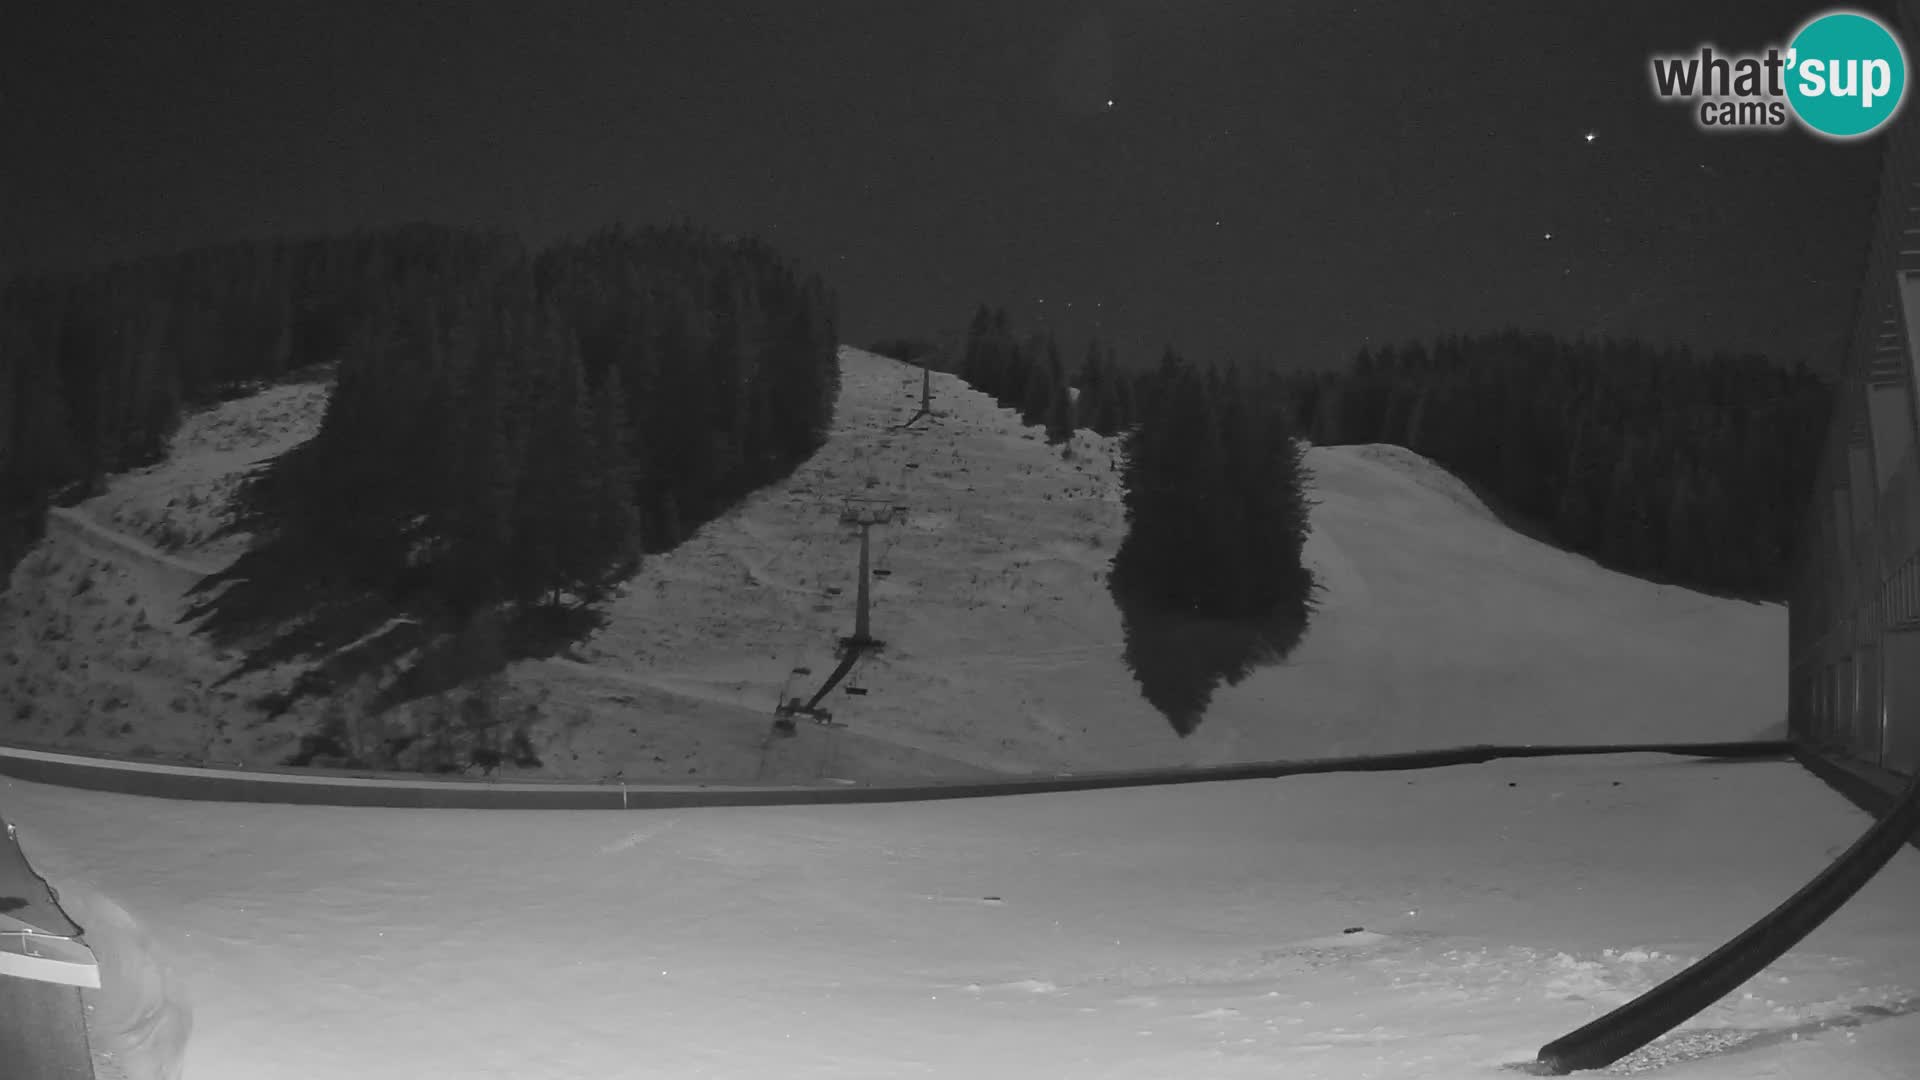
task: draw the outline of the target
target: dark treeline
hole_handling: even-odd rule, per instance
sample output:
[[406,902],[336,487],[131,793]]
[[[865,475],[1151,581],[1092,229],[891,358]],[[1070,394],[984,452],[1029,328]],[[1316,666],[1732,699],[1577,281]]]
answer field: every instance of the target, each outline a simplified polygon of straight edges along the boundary
[[958,374],[973,387],[994,397],[1002,406],[1019,411],[1027,424],[1046,427],[1050,441],[1062,442],[1078,427],[1106,435],[1118,435],[1130,425],[1133,415],[1134,380],[1120,369],[1112,349],[1091,341],[1083,360],[1070,377],[1057,342],[1051,336],[1035,333],[1020,341],[1011,328],[1004,309],[990,310],[982,304],[970,322]]
[[334,360],[352,335],[382,304],[392,284],[428,269],[444,248],[469,261],[518,257],[518,247],[506,237],[412,226],[333,237],[207,248],[180,255],[147,258],[94,271],[14,277],[0,292],[0,421],[0,500],[14,511],[48,498],[84,498],[111,473],[158,460],[183,408],[239,388],[239,384]]
[[939,346],[929,340],[918,338],[890,338],[873,342],[867,347],[867,351],[906,363],[921,365],[938,364]]
[[1002,312],[979,308],[970,326],[960,372],[967,381],[1062,442],[1078,427],[1120,437],[1127,531],[1107,578],[1128,635],[1125,657],[1147,697],[1183,736],[1195,730],[1219,682],[1237,683],[1259,663],[1282,658],[1299,640],[1311,608],[1312,579],[1301,563],[1309,526],[1304,444],[1296,437],[1290,385],[1279,377],[1194,365],[1169,348],[1155,369],[1137,374],[1121,368],[1111,348],[1094,341],[1070,378],[1055,340],[1038,334],[1020,343]]
[[589,602],[634,571],[641,550],[667,550],[746,493],[789,472],[824,442],[839,382],[832,301],[818,281],[798,279],[766,247],[684,228],[637,230],[616,228],[524,258],[471,258],[450,244],[386,293],[341,349],[333,397],[317,437],[281,458],[245,490],[257,527],[298,535],[353,582],[413,601],[424,595],[460,614],[502,600],[520,606]]
[[834,304],[818,279],[801,280],[759,241],[730,241],[694,227],[610,231],[532,254],[510,235],[419,225],[330,237],[217,247],[81,273],[14,278],[0,293],[0,511],[17,524],[57,498],[85,498],[109,473],[157,461],[184,408],[250,382],[321,364],[337,364],[337,388],[320,433],[250,490],[254,524],[263,510],[335,552],[350,577],[381,582],[430,553],[449,595],[472,599],[498,591],[523,599],[594,587],[587,563],[621,566],[625,547],[668,548],[743,493],[788,471],[823,441],[837,384]]
[[1800,514],[1828,421],[1832,387],[1803,367],[1784,369],[1758,357],[1711,355],[1610,340],[1566,341],[1545,334],[1510,332],[1361,351],[1346,373],[1295,378],[1298,418],[1317,444],[1393,443],[1432,458],[1480,489],[1503,514],[1542,538],[1627,573],[1724,594],[1764,598],[1782,597],[1794,554]]
[[[473,637],[476,616],[506,617],[512,651],[569,619],[519,618],[578,609],[634,570],[642,552],[668,549],[750,490],[787,474],[825,441],[838,386],[835,301],[818,278],[803,278],[760,241],[731,239],[691,226],[608,230],[536,252],[509,235],[421,225],[327,237],[215,248],[88,272],[17,279],[0,292],[0,505],[22,549],[51,501],[84,498],[110,473],[158,460],[184,409],[289,373],[335,381],[318,435],[256,472],[241,489],[232,525],[256,534],[254,549],[207,584],[194,615],[216,640],[248,648],[246,670],[301,656],[326,656],[321,672],[269,707],[353,681],[391,658],[362,640],[397,616],[413,616],[411,633],[387,633],[388,653]],[[460,659],[428,655],[413,672],[463,670]],[[438,691],[412,679],[402,697]]]

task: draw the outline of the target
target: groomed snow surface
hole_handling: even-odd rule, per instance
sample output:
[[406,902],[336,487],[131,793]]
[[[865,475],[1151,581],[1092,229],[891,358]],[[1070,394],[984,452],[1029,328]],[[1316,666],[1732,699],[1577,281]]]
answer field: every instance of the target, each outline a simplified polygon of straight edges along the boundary
[[[1484,1077],[1680,969],[1786,897],[1856,837],[1869,821],[1795,766],[1613,757],[900,805],[585,814],[331,809],[172,802],[3,783],[0,795],[31,859],[65,889],[99,890],[140,915],[194,1011],[186,1080],[697,1077],[1376,1078]],[[1909,848],[1822,930],[1689,1028],[1790,1026],[1846,1016],[1859,1004],[1893,1006],[1920,991],[1920,858]],[[1920,1015],[1669,1067],[1672,1077],[1895,1077],[1920,1059]]]
[[[1702,956],[1799,888],[1870,823],[1797,766],[1615,757],[903,805],[584,814],[330,809],[170,802],[0,781],[0,805],[36,866],[60,887],[118,985],[95,996],[94,1036],[121,1075],[146,1080],[188,1029],[185,1080],[717,1077],[1488,1077]],[[1119,658],[1120,624],[1099,575],[1123,530],[1109,442],[1083,436],[1066,462],[979,395],[937,376],[934,421],[918,436],[885,430],[918,404],[917,372],[849,349],[835,438],[806,468],[649,566],[576,661],[518,665],[513,683],[545,702],[544,752],[554,773],[735,779],[892,778],[1210,763],[1513,742],[1707,741],[1781,735],[1785,612],[1630,580],[1510,532],[1443,470],[1394,447],[1316,448],[1312,564],[1326,590],[1309,635],[1289,660],[1221,693],[1196,736],[1180,741],[1140,698]],[[283,449],[316,414],[324,389],[296,387],[196,421],[175,448],[184,464],[120,478],[106,497],[62,516],[0,607],[0,701],[20,737],[270,758],[295,726],[249,718],[243,695],[210,687],[229,664],[167,618],[198,573],[232,556],[207,537],[234,468]],[[1673,1077],[1907,1077],[1920,1054],[1920,1017],[1821,1027],[1920,995],[1920,857],[1909,847],[1837,917],[1670,1046],[1722,1043],[1721,1028],[1801,1028],[1804,1038],[1716,1057],[1647,1055]],[[824,673],[827,643],[847,629],[854,549],[833,514],[846,489],[906,496],[908,524],[878,531],[874,630],[891,648],[859,675],[872,694],[828,702],[848,723],[761,749],[778,684],[795,662]]]

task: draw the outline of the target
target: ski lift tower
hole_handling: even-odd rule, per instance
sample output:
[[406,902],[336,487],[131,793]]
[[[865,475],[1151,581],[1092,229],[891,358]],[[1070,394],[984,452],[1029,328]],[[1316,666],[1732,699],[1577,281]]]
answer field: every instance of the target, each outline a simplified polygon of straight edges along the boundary
[[871,543],[871,529],[876,525],[892,524],[905,513],[906,506],[891,497],[865,497],[855,496],[844,501],[840,519],[842,523],[858,527],[860,531],[859,562],[857,584],[855,627],[852,636],[840,639],[843,649],[872,651],[881,647],[883,643],[873,638],[870,633]]
[[920,364],[922,375],[922,382],[919,405],[915,413],[902,423],[893,426],[891,430],[904,430],[912,428],[920,419],[937,415],[932,408],[931,389],[931,378],[932,368],[930,358],[923,358]]
[[[819,688],[805,702],[799,697],[787,697],[787,687],[782,687],[781,700],[775,710],[774,732],[787,737],[795,733],[795,717],[806,716],[820,723],[833,724],[832,714],[820,704],[851,672],[863,655],[880,649],[884,644],[872,637],[870,628],[871,530],[874,526],[894,523],[905,511],[905,505],[890,497],[856,497],[843,500],[840,521],[860,529],[860,548],[856,600],[855,626],[852,635],[839,639],[838,664]],[[792,675],[808,674],[805,668],[796,668],[789,677],[789,687]],[[848,692],[864,694],[866,690],[850,687]]]

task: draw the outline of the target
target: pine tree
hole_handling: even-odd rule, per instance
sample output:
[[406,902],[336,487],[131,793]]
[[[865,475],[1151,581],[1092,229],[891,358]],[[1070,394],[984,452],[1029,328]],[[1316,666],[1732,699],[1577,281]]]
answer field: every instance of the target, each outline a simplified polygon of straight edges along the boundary
[[1636,472],[1637,456],[1630,446],[1615,462],[1608,488],[1603,519],[1605,558],[1627,572],[1636,572],[1650,567],[1650,550],[1645,492]]
[[661,495],[657,531],[661,550],[670,549],[686,539],[682,517],[677,496],[672,490],[668,489]]
[[559,603],[565,591],[581,592],[598,577],[599,568],[595,543],[601,485],[595,473],[591,441],[592,426],[577,349],[560,326],[548,324],[540,358],[543,392],[535,408],[516,512],[518,596],[522,603]]
[[1082,370],[1082,389],[1077,412],[1077,423],[1105,436],[1118,435],[1125,427],[1122,398],[1126,381],[1114,366],[1111,352],[1103,350],[1095,343],[1091,343]]
[[270,377],[279,375],[289,370],[294,364],[293,349],[291,300],[282,289],[276,293],[268,308],[267,347],[264,357],[261,373]]
[[1087,351],[1074,381],[1079,391],[1079,400],[1082,404],[1081,415],[1077,418],[1078,426],[1089,427],[1094,411],[1093,403],[1099,400],[1105,383],[1102,351],[1097,340],[1090,340]]
[[1275,394],[1257,398],[1247,417],[1249,446],[1243,451],[1251,460],[1246,472],[1249,542],[1255,558],[1248,592],[1256,614],[1279,610],[1294,617],[1305,618],[1310,600],[1311,575],[1303,568],[1304,548],[1311,531],[1309,488],[1304,442],[1299,438],[1283,396]]
[[483,346],[467,374],[467,390],[463,395],[456,472],[446,533],[449,543],[443,590],[462,609],[498,598],[507,586],[507,567],[515,547],[515,503],[522,465],[510,432],[503,361],[496,356],[493,346]]
[[1045,424],[1053,403],[1054,385],[1051,342],[1036,335],[1021,350],[1023,361],[1022,385],[1019,389],[1018,405],[1023,423],[1032,426]]
[[1310,439],[1315,446],[1346,445],[1347,439],[1342,420],[1345,413],[1345,384],[1336,384],[1318,396],[1313,417]]
[[79,467],[79,455],[73,440],[68,407],[50,356],[33,348],[24,327],[14,336],[20,367],[14,381],[19,390],[15,445],[19,448],[12,465],[22,487],[37,494],[48,493],[72,478]]
[[1222,372],[1210,367],[1199,391],[1200,418],[1184,469],[1193,490],[1195,525],[1191,533],[1196,549],[1192,554],[1201,615],[1234,619],[1251,613],[1254,553],[1251,548],[1254,493],[1250,490],[1255,465],[1251,422],[1237,371]]
[[1408,439],[1408,426],[1413,400],[1412,393],[1397,381],[1386,390],[1380,430],[1376,441],[1406,447]]
[[1113,387],[1114,409],[1116,420],[1113,433],[1118,434],[1134,425],[1139,414],[1136,398],[1135,381],[1120,370],[1111,348],[1108,353],[1107,371]]
[[1019,396],[1025,388],[1026,364],[1013,335],[1007,313],[1003,307],[994,311],[992,328],[989,338],[991,346],[985,354],[988,366],[989,384],[984,387],[1002,407],[1013,407],[1019,403]]
[[1046,436],[1050,444],[1059,444],[1071,439],[1074,429],[1074,405],[1057,345],[1050,339],[1048,343],[1046,372],[1049,385],[1045,414]]
[[1700,580],[1713,574],[1711,560],[1702,557],[1698,515],[1702,501],[1691,466],[1675,464],[1664,509],[1667,543],[1667,572],[1683,579]]
[[1244,571],[1242,509],[1226,492],[1226,456],[1218,423],[1207,395],[1205,378],[1168,348],[1151,379],[1153,403],[1123,442],[1123,479],[1129,532],[1113,564],[1116,583],[1154,610],[1209,614],[1219,607]]
[[733,280],[724,273],[715,276],[711,289],[712,329],[704,364],[709,412],[705,419],[714,449],[711,476],[701,480],[701,487],[731,486],[745,462],[744,436],[746,396],[745,322],[744,303]]
[[1575,423],[1568,459],[1563,474],[1553,520],[1556,534],[1566,538],[1579,550],[1592,550],[1599,539],[1601,512],[1605,505],[1610,474],[1604,471],[1601,438],[1591,422],[1583,420]]
[[988,339],[992,329],[992,316],[983,302],[976,309],[968,328],[960,376],[970,385],[983,391],[987,390],[986,352],[989,347]]
[[595,553],[600,564],[608,570],[603,580],[627,577],[637,572],[643,546],[642,524],[636,501],[639,476],[628,449],[633,442],[625,414],[625,392],[617,369],[610,369],[602,382],[595,401],[593,450],[597,480]]
[[1412,406],[1407,415],[1402,445],[1415,452],[1431,456],[1427,430],[1427,413],[1430,394],[1424,390],[1415,393]]

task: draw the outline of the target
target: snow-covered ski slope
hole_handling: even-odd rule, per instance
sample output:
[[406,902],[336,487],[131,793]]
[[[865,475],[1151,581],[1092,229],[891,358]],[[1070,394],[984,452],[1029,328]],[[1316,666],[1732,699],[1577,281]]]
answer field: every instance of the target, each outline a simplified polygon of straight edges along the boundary
[[[35,864],[65,890],[107,895],[138,916],[194,1011],[185,1080],[602,1080],[608,1078],[1368,1078],[1486,1077],[1698,958],[1792,892],[1865,829],[1868,819],[1795,766],[1616,757],[1513,762],[1412,773],[1354,774],[904,805],[602,813],[354,810],[173,802],[0,782],[0,800]],[[1920,1015],[1823,1028],[1920,995],[1920,858],[1909,847],[1839,915],[1732,998],[1689,1023],[1675,1045],[1716,1045],[1716,1029],[1804,1029],[1802,1039],[1669,1067],[1672,1077],[1900,1077],[1920,1055]],[[150,1017],[172,985],[150,974],[137,987],[156,997],[115,1011]]]
[[[1427,749],[1469,743],[1722,740],[1782,734],[1785,609],[1716,599],[1615,574],[1507,530],[1451,475],[1406,450],[1381,446],[1312,449],[1315,506],[1308,556],[1325,589],[1313,626],[1292,658],[1220,693],[1198,733],[1182,741],[1144,701],[1121,659],[1123,632],[1103,575],[1125,532],[1114,441],[1081,432],[1070,461],[990,400],[947,374],[933,376],[934,416],[898,432],[920,403],[919,369],[847,348],[833,436],[810,462],[648,565],[608,609],[608,623],[570,658],[517,664],[509,672],[519,699],[537,704],[544,775],[720,781],[913,778],[1146,767]],[[291,665],[217,686],[234,663],[171,622],[196,569],[225,565],[245,538],[211,539],[239,471],[296,443],[316,426],[327,388],[294,385],[196,414],[176,437],[168,463],[114,479],[106,495],[62,514],[0,601],[0,736],[40,745],[255,763],[283,758],[319,707],[262,723],[251,699],[293,680]],[[771,711],[795,665],[813,669],[788,692],[806,694],[832,666],[832,642],[851,630],[857,540],[838,515],[845,496],[899,497],[909,508],[902,524],[876,528],[873,632],[889,646],[853,674],[867,696],[832,695],[824,704],[849,726],[765,746]]]
[[[932,377],[936,417],[898,431],[920,402],[920,371],[856,349],[842,349],[843,386],[833,437],[809,464],[650,565],[610,610],[609,626],[582,646],[594,678],[568,662],[523,666],[518,677],[621,724],[570,727],[549,757],[586,775],[647,775],[647,762],[633,760],[627,723],[693,709],[710,744],[730,707],[744,717],[740,737],[760,732],[792,666],[825,675],[834,638],[850,630],[857,543],[836,518],[844,495],[899,497],[909,508],[904,524],[876,529],[873,630],[889,647],[855,673],[870,694],[825,702],[850,729],[781,747],[789,761],[701,757],[702,773],[720,780],[749,775],[870,777],[1148,767],[1430,749],[1466,742],[1579,742],[1597,730],[1640,742],[1783,736],[1785,608],[1721,600],[1624,576],[1512,532],[1455,478],[1420,456],[1392,446],[1317,448],[1309,453],[1316,504],[1308,556],[1325,589],[1319,614],[1294,657],[1220,693],[1198,733],[1182,741],[1144,701],[1120,656],[1125,638],[1103,574],[1125,533],[1116,441],[1080,432],[1068,461],[1011,413],[947,374]],[[650,729],[663,745],[685,743],[685,721]],[[886,758],[884,745],[922,756]]]
[[[40,869],[98,921],[96,948],[132,975],[107,1007],[128,1067],[186,1032],[182,1004],[193,1008],[186,1080],[424,1077],[1485,1077],[1699,957],[1789,894],[1866,828],[1866,818],[1793,765],[1696,763],[1648,757],[1508,762],[1416,773],[1352,774],[924,804],[598,814],[330,809],[170,802],[0,781],[0,806]],[[878,530],[875,630],[890,650],[857,676],[873,693],[830,703],[850,728],[791,740],[778,778],[1172,765],[1486,743],[1722,740],[1779,735],[1785,612],[1637,582],[1510,533],[1444,471],[1392,447],[1314,449],[1315,531],[1308,553],[1327,590],[1313,629],[1290,661],[1223,692],[1197,736],[1180,742],[1140,700],[1119,658],[1120,624],[1099,575],[1123,531],[1109,441],[1080,436],[1067,462],[976,393],[936,376],[936,419],[918,436],[885,430],[917,405],[917,371],[849,349],[835,437],[810,464],[648,567],[579,660],[520,665],[513,677],[597,722],[548,729],[555,771],[734,778],[750,770],[779,684],[796,661],[824,672],[825,643],[848,628],[854,546],[835,516],[842,494],[898,494],[911,508],[906,525]],[[190,471],[138,473],[74,512],[16,575],[0,679],[61,726],[84,717],[86,738],[121,738],[101,695],[117,694],[136,736],[199,745],[198,702],[240,721],[242,702],[204,687],[226,662],[164,623],[179,576],[228,555],[194,540],[164,553],[114,540],[216,520],[225,466],[270,454],[317,414],[318,388],[287,388],[199,421]],[[1845,910],[1739,996],[1690,1023],[1694,1044],[1726,1042],[1714,1029],[1805,1030],[1802,1040],[1670,1067],[1672,1076],[1890,1077],[1920,1056],[1920,1024],[1911,1015],[1821,1028],[1909,1001],[1920,988],[1920,861],[1908,849]]]

